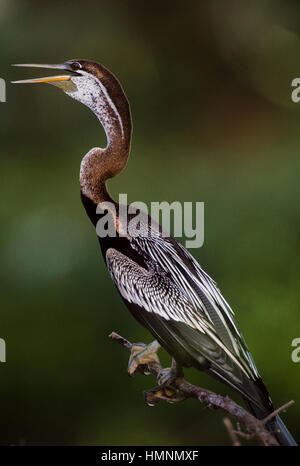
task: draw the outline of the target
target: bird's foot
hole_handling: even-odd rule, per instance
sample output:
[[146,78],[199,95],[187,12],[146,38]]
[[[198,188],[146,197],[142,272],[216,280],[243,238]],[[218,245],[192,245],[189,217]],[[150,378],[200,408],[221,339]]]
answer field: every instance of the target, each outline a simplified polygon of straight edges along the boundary
[[147,345],[141,343],[133,344],[131,349],[131,353],[128,364],[128,372],[131,376],[139,367],[145,375],[147,372],[147,368],[148,364],[153,363],[160,363],[157,353],[160,347],[159,343],[156,340],[151,343]]
[[169,368],[165,368],[161,369],[157,376],[157,381],[159,385],[159,386],[164,387],[172,385],[176,378],[181,377],[183,376],[182,367],[178,365],[174,359],[172,361],[172,366]]
[[149,406],[153,406],[157,404],[161,400],[165,401],[169,403],[175,403],[181,401],[182,401],[182,397],[180,397],[177,390],[167,387],[163,387],[159,386],[152,389],[144,390],[143,394],[145,401],[148,405]]

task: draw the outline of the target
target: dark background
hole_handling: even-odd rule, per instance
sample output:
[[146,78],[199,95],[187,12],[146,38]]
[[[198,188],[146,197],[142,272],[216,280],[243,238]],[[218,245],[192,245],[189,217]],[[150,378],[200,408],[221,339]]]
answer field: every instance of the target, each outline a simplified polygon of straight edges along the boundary
[[[296,404],[282,417],[300,441],[300,365],[291,361],[291,340],[299,335],[299,194],[300,106],[291,102],[291,80],[300,76],[300,5],[295,1],[129,1],[34,1],[0,0],[1,77],[7,81],[45,75],[39,71],[11,68],[10,63],[59,63],[71,58],[88,58],[101,62],[118,76],[131,103],[134,125],[131,159],[125,171],[110,183],[111,194],[128,193],[128,201],[205,201],[205,243],[201,249],[190,251],[217,282],[236,313],[236,317],[276,406],[295,398]],[[0,174],[1,178],[1,296],[0,337],[5,338],[7,346],[7,363],[0,365],[0,387],[1,407],[0,440],[1,444],[55,444],[146,445],[230,444],[220,413],[212,412],[191,400],[175,406],[162,404],[152,408],[143,405],[142,390],[155,384],[153,377],[127,376],[126,368],[128,356],[123,349],[106,337],[113,329],[133,341],[151,342],[151,336],[134,321],[120,300],[104,266],[94,232],[80,203],[78,174],[81,157],[92,147],[105,144],[104,132],[90,111],[50,85],[14,86],[7,84],[7,102],[0,104],[1,126]],[[229,389],[190,369],[186,374],[188,379],[234,397]]]

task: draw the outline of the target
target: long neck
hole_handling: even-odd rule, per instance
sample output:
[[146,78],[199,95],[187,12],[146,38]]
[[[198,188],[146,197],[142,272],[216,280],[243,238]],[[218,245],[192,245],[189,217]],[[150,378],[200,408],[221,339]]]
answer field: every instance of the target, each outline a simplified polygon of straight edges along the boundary
[[112,178],[122,171],[126,164],[130,153],[131,131],[132,128],[130,110],[129,104],[122,90],[118,97],[115,104],[106,92],[102,92],[98,99],[94,99],[93,103],[90,107],[100,121],[105,131],[108,145],[104,148],[93,148],[86,154],[81,163],[80,172],[80,181],[82,194],[90,199],[94,204],[98,204],[104,201],[111,200],[106,188],[106,183],[107,179]]

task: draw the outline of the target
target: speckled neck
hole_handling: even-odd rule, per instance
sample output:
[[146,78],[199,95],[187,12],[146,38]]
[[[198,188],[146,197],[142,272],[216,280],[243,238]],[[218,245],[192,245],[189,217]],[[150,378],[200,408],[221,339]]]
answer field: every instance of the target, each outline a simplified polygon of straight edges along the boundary
[[82,193],[89,198],[96,204],[106,201],[111,199],[106,190],[106,180],[115,176],[123,170],[127,162],[130,153],[131,131],[131,121],[130,108],[126,97],[121,87],[117,81],[110,82],[110,86],[106,86],[98,79],[87,74],[85,77],[85,84],[83,88],[81,81],[80,92],[76,92],[76,96],[72,95],[72,97],[88,106],[100,121],[105,131],[107,139],[107,146],[104,148],[93,148],[86,154],[81,163],[80,174],[80,181]]

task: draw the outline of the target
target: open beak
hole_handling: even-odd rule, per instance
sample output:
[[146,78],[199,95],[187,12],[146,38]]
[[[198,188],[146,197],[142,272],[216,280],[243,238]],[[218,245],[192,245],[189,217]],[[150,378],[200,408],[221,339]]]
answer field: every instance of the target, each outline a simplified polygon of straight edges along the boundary
[[70,81],[72,76],[79,76],[79,73],[72,71],[71,66],[67,63],[62,64],[53,64],[55,65],[47,64],[15,64],[11,66],[38,68],[56,69],[61,70],[69,73],[56,76],[45,77],[41,78],[28,79],[24,80],[12,81],[12,83],[16,84],[39,83],[47,83],[56,85],[62,87],[59,83],[63,84],[64,81]]

